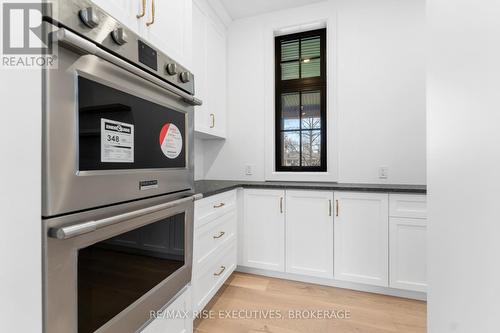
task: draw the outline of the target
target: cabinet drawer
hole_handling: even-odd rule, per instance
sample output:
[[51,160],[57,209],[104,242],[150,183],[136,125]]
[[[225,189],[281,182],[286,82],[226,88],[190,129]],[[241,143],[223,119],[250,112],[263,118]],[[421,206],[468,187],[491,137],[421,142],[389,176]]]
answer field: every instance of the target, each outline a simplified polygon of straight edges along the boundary
[[392,217],[419,218],[427,218],[427,212],[426,195],[396,194],[390,194],[389,199],[390,201],[389,206],[389,215]]
[[236,237],[237,216],[235,209],[214,220],[210,223],[204,225],[195,230],[194,235],[194,269],[196,269],[214,254],[215,251],[221,247],[226,245],[230,241]]
[[195,209],[194,214],[195,224],[195,228],[198,228],[208,223],[230,211],[236,210],[236,189],[231,191],[227,192],[201,199],[202,200],[195,201]]
[[234,270],[236,266],[236,242],[233,240],[228,247],[212,258],[209,259],[197,273],[194,273],[192,285],[193,289],[194,311],[201,311],[215,294]]

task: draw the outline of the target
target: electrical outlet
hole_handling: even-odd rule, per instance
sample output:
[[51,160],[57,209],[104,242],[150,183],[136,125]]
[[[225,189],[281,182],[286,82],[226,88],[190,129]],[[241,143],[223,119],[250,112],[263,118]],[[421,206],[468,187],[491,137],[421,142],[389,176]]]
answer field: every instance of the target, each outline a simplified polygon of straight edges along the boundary
[[245,168],[245,174],[248,175],[253,175],[253,165],[246,165]]
[[387,179],[388,177],[388,167],[386,166],[381,166],[383,167],[379,167],[379,178],[382,179]]

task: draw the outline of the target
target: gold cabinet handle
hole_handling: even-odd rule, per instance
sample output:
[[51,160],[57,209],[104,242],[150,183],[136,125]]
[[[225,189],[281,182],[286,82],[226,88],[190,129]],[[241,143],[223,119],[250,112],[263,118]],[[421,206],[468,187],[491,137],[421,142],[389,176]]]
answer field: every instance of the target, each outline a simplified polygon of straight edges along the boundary
[[212,112],[210,115],[211,119],[211,124],[210,128],[214,128],[215,126],[215,116]]
[[280,197],[280,213],[283,213],[283,197]]
[[224,204],[226,203],[221,203],[217,205],[212,206],[214,207],[212,208],[220,208],[226,205]]
[[146,13],[146,0],[142,0],[142,6],[141,13],[135,16],[138,18],[138,19],[144,17]]
[[332,201],[333,200],[329,199],[329,216],[332,216]]
[[155,20],[155,0],[151,0],[151,12],[152,16],[151,21],[147,22],[146,25],[149,26],[153,24],[154,24]]
[[340,216],[339,215],[339,200],[336,200],[336,217]]
[[220,235],[216,235],[212,237],[215,239],[218,239],[225,235],[225,233],[226,232],[222,231],[218,234]]
[[225,266],[221,266],[220,268],[222,269],[218,272],[213,274],[215,275],[213,276],[219,276],[224,272],[226,268]]

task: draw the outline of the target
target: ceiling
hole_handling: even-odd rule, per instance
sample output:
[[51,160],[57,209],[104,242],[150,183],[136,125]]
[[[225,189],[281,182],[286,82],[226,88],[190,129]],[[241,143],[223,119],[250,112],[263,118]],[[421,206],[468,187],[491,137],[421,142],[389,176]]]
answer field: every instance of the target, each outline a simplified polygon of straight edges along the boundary
[[324,0],[220,0],[228,12],[232,19],[236,20],[241,18],[248,17],[268,12],[296,7],[322,1]]

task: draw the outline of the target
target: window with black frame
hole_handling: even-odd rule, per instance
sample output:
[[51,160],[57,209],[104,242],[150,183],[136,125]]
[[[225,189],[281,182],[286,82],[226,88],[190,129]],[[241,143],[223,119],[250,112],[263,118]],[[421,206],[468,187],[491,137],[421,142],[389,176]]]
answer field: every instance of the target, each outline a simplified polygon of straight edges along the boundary
[[275,114],[276,171],[326,171],[326,78],[326,29],[310,31],[275,37],[275,97],[276,101]]

